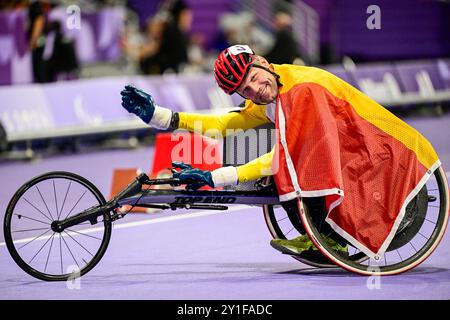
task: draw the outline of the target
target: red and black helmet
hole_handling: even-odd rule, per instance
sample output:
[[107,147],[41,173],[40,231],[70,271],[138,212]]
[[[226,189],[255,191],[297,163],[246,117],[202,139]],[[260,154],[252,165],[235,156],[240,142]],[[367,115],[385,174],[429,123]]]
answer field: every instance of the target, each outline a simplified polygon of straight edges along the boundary
[[234,45],[222,51],[215,62],[214,73],[217,83],[226,93],[231,95],[236,91],[243,81],[253,63],[254,63],[255,59],[253,50],[248,45]]

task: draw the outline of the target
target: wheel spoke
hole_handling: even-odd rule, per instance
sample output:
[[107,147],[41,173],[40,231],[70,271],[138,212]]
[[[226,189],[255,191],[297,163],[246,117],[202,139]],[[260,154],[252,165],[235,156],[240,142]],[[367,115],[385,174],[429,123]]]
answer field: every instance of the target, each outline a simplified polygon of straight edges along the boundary
[[50,240],[53,237],[49,237],[45,243],[43,245],[33,257],[28,263],[31,264],[31,263],[35,258],[42,250],[45,246]]
[[399,250],[396,250],[396,251],[399,256],[401,260],[402,262],[403,260],[403,259],[401,255],[400,254]]
[[52,230],[50,229],[47,230],[47,231],[36,237],[31,240],[23,245],[24,246],[19,247],[18,250],[22,249],[24,247],[30,243],[36,240],[50,231]]
[[12,215],[16,215],[20,218],[18,219],[24,218],[38,222],[42,223],[43,224],[50,225],[49,223],[39,220],[32,218],[29,217],[24,215],[18,214],[14,214]]
[[53,221],[54,219],[44,199],[40,191],[40,190],[37,185],[35,185],[36,189],[37,189],[40,196],[49,214],[52,219]]
[[277,223],[281,221],[285,220],[289,217],[284,217],[284,218],[277,220]]
[[418,252],[418,251],[412,243],[412,241],[408,243],[413,247],[413,249],[416,251],[414,252]]
[[62,247],[61,238],[62,238],[61,234],[59,234],[59,238],[60,254],[60,262],[61,270],[61,274],[63,274],[63,266],[62,251]]
[[69,184],[67,189],[66,192],[60,212],[58,214],[58,221],[63,210],[67,197],[72,181],[69,181]]
[[46,262],[44,270],[45,273],[48,265],[48,263],[49,259],[52,248],[53,243],[54,239],[54,237],[56,233],[55,232],[52,236],[52,240],[50,246],[49,252],[48,253]]
[[427,237],[420,232],[417,233],[422,236],[424,238],[428,240],[428,237]]
[[434,225],[436,225],[436,222],[429,220],[431,219],[425,218],[425,220],[433,224]]
[[56,193],[55,180],[52,180],[54,192],[55,203],[56,211],[56,215],[58,218],[58,206],[57,197]]
[[86,234],[82,233],[83,232],[76,231],[72,229],[67,228],[67,230],[68,230],[75,233],[86,236],[87,237],[93,238],[98,240],[102,241],[102,238],[100,238]]
[[286,236],[295,229],[294,228],[293,226],[289,231],[289,232],[286,233]]
[[52,222],[53,220],[46,215],[39,209],[30,202],[24,197],[23,197],[25,201],[29,204],[35,209],[39,212],[50,221]]
[[29,232],[30,231],[46,230],[48,230],[48,228],[37,228],[33,229],[29,229],[19,230],[11,231],[11,233]]
[[64,231],[67,235],[81,247],[93,257],[95,255],[93,254],[81,244],[73,237],[68,233],[65,231]]
[[70,215],[74,209],[78,204],[84,196],[86,194],[87,190],[86,190],[77,201],[75,204],[64,219],[63,220],[67,219]]
[[63,237],[62,238],[62,239],[64,243],[71,255],[76,264],[77,264],[78,268],[79,268],[79,267],[78,263],[69,247],[67,244],[67,243]]

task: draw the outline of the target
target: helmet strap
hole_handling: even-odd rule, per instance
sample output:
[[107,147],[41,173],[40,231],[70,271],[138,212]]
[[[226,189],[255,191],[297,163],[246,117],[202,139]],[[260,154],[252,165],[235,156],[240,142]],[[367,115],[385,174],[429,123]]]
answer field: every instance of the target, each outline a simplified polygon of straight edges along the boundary
[[283,86],[279,79],[280,77],[279,75],[270,69],[259,64],[255,63],[254,63],[250,66],[252,67],[256,67],[264,70],[268,72],[273,75],[276,79],[278,87],[279,87]]

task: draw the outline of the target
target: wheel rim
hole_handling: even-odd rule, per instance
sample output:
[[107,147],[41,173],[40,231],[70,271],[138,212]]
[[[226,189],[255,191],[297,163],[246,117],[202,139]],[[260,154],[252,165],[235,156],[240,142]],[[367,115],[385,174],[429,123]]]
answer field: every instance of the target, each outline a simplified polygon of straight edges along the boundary
[[441,167],[436,170],[434,174],[426,183],[428,194],[436,197],[436,201],[428,204],[425,221],[416,235],[408,243],[397,249],[387,252],[377,261],[373,259],[368,259],[362,263],[358,261],[357,262],[342,257],[335,253],[326,243],[313,225],[306,209],[300,203],[301,217],[304,224],[313,241],[322,253],[335,263],[343,268],[356,273],[364,275],[392,275],[401,273],[409,270],[417,266],[425,260],[436,248],[443,236],[448,222],[449,202],[449,198],[448,186],[443,169]]
[[37,278],[44,280],[65,280],[83,275],[94,267],[104,253],[109,242],[111,231],[111,224],[108,213],[99,218],[97,224],[93,225],[87,222],[72,227],[60,233],[56,233],[49,228],[52,221],[62,220],[90,207],[106,203],[100,192],[88,181],[76,175],[62,172],[44,174],[35,178],[23,186],[15,195],[8,206],[7,213],[5,217],[5,239],[8,248],[13,258],[24,271]]

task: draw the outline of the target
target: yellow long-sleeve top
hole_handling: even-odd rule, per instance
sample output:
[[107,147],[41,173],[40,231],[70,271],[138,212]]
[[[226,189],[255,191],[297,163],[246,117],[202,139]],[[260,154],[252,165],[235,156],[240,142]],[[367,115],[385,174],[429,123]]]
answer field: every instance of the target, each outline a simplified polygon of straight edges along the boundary
[[[215,138],[226,136],[238,129],[244,130],[256,127],[274,121],[274,105],[257,105],[250,101],[246,100],[245,107],[240,110],[222,114],[205,114],[189,113],[179,112],[179,123],[178,128],[187,130],[193,132],[202,133],[203,135]],[[274,152],[274,148],[269,152],[243,165],[237,167],[238,182],[244,182],[258,179],[259,178],[272,175],[271,165]]]

